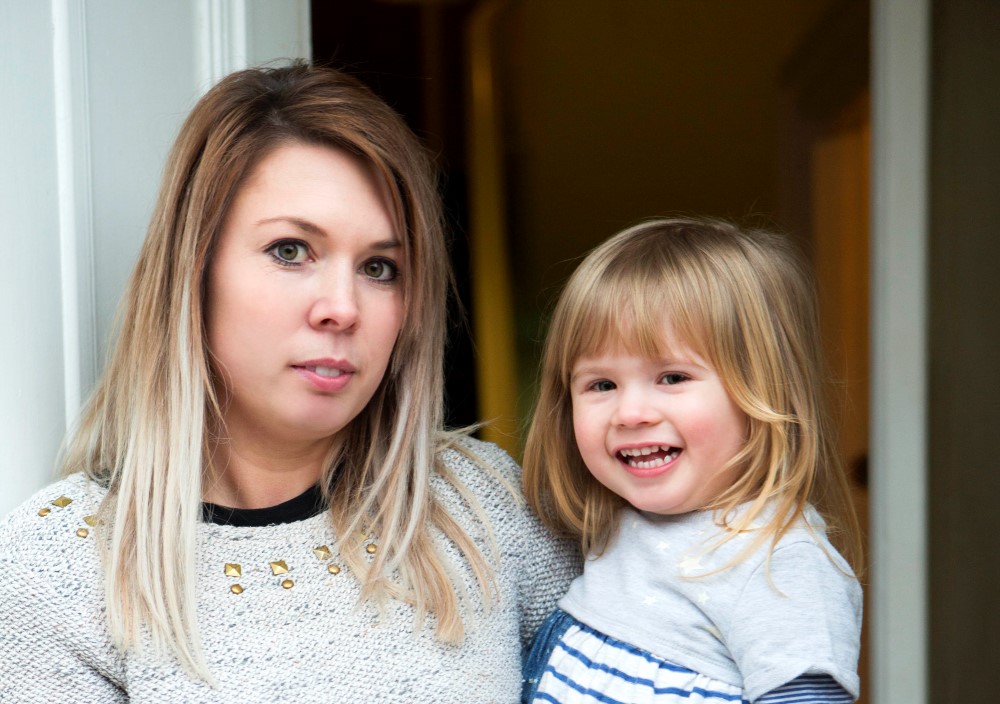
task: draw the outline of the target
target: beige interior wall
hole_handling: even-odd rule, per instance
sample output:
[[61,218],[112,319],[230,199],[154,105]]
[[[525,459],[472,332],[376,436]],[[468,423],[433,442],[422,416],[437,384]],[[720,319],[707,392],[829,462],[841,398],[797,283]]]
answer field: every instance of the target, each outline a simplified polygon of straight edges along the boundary
[[816,24],[844,0],[769,0],[762,3],[630,0],[625,11],[620,0],[509,0],[499,18],[497,48],[508,179],[508,224],[519,346],[520,416],[529,412],[543,317],[560,286],[585,252],[615,232],[644,218],[675,213],[702,214],[744,219],[755,215],[784,227],[793,224],[782,215],[781,165],[783,68]]
[[[854,475],[854,498],[863,533],[868,536],[867,460],[869,451],[869,268],[869,252],[871,129],[869,97],[866,91],[833,119],[824,133],[817,137],[811,148],[810,163],[812,238],[826,357],[834,379],[833,409],[838,423],[841,461]],[[870,702],[869,632],[866,612],[859,667],[862,689],[858,704]],[[867,597],[867,566],[861,567]]]
[[760,3],[630,0],[625,11],[620,0],[514,0],[506,13],[502,65],[512,207],[511,229],[519,260],[517,275],[529,290],[545,290],[559,283],[572,266],[564,263],[618,230],[642,218],[679,211],[737,217],[758,213],[774,216],[778,208],[779,81],[782,66],[805,35],[832,4],[831,0],[770,0]]
[[826,356],[838,385],[834,397],[835,413],[839,416],[841,457],[846,466],[855,468],[864,463],[868,452],[869,338],[869,292],[870,148],[871,130],[867,92],[846,109],[830,132],[819,137],[813,145],[810,171],[813,256],[816,267]]

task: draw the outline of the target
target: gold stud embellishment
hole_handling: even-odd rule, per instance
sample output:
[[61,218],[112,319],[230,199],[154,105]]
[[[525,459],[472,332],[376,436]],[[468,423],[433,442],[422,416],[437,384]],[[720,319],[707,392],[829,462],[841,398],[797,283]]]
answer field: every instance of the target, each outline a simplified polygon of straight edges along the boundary
[[371,543],[367,545],[365,549],[368,554],[375,554],[377,551],[377,546],[375,543]]
[[88,525],[92,527],[96,526],[98,522],[96,515],[88,515],[83,518],[84,522]]
[[230,591],[234,594],[238,595],[243,593],[244,589],[240,584],[234,584],[230,587]]
[[340,566],[336,564],[332,564],[327,567],[329,573],[335,575],[339,574],[341,570]]
[[85,538],[89,536],[89,532],[87,528],[80,528],[76,531],[76,535],[81,538]]
[[65,496],[61,496],[56,499],[52,501],[51,504],[60,508],[64,508],[72,503],[72,499]]
[[316,547],[312,549],[317,558],[318,559],[323,561],[327,560],[331,558],[332,554],[330,550],[326,545]]
[[45,517],[51,513],[51,509],[47,507],[43,507],[38,511],[38,515],[41,517]]
[[294,585],[294,581],[290,579],[286,579],[281,582],[281,586],[285,589],[291,589]]
[[274,561],[269,563],[273,575],[287,574],[289,570],[285,561],[280,560],[278,561]]
[[229,577],[241,577],[241,565],[234,563],[225,563],[225,575]]

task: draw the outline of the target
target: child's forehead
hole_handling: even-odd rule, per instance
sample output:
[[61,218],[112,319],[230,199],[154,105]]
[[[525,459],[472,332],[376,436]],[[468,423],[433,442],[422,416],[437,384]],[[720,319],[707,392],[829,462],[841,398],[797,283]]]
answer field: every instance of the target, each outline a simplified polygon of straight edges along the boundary
[[665,325],[655,331],[649,331],[645,334],[639,334],[635,331],[620,331],[620,334],[610,335],[602,340],[593,340],[590,345],[583,347],[577,351],[573,366],[577,366],[581,360],[624,356],[640,358],[646,361],[659,362],[695,362],[701,364],[705,364],[705,355],[702,349],[703,345],[689,341],[690,335],[684,336],[676,334],[670,325]]

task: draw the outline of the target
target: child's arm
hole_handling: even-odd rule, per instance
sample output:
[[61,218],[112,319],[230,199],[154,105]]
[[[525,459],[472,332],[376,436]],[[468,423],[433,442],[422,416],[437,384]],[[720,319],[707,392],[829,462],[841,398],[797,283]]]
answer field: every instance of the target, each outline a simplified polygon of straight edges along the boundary
[[831,675],[822,674],[820,675],[802,675],[755,700],[755,704],[787,704],[791,702],[807,702],[811,704],[851,704],[855,701],[855,697],[841,686]]
[[[772,553],[769,576],[765,563],[760,565],[746,584],[724,638],[744,678],[744,689],[751,702],[768,701],[766,695],[787,686],[829,685],[832,679],[849,698],[818,699],[807,701],[852,701],[860,691],[857,670],[862,609],[861,588],[844,561],[833,552],[836,566],[817,543],[808,538],[780,546]],[[826,683],[813,679],[796,679],[813,675],[827,676]]]

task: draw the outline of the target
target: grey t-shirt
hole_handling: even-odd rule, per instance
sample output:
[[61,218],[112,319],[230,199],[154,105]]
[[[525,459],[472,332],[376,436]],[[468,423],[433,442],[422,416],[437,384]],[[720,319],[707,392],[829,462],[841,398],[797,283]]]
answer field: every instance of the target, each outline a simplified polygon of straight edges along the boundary
[[856,698],[859,690],[857,669],[863,594],[847,563],[826,539],[823,519],[810,507],[806,515],[813,532],[801,521],[784,535],[767,561],[770,541],[731,568],[710,575],[742,552],[755,535],[746,532],[711,550],[722,534],[711,511],[674,516],[663,516],[624,509],[618,534],[602,556],[586,560],[584,573],[573,582],[559,606],[574,617],[598,631],[648,651],[660,658],[741,688],[751,701],[802,674],[829,674]]

